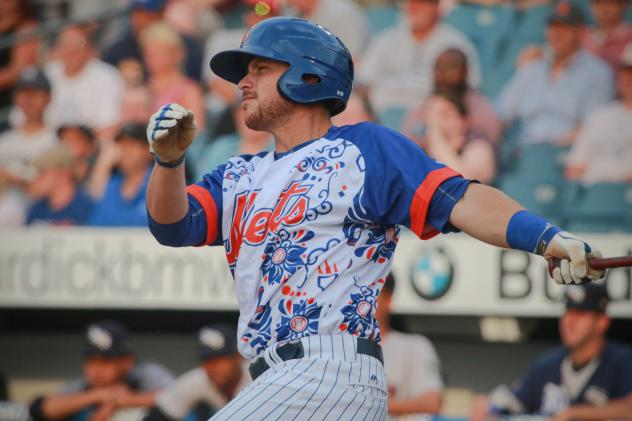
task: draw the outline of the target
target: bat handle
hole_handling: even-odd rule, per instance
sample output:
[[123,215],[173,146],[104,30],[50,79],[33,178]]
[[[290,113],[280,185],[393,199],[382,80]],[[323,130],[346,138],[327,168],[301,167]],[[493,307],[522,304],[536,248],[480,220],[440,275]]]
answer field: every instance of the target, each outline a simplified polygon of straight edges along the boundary
[[[621,257],[599,258],[593,257],[588,259],[588,263],[591,268],[597,270],[601,270],[613,268],[624,267],[628,267],[632,266],[632,256],[619,256]],[[551,275],[554,268],[559,267],[560,263],[560,259],[556,258],[549,258],[548,261],[548,270]]]

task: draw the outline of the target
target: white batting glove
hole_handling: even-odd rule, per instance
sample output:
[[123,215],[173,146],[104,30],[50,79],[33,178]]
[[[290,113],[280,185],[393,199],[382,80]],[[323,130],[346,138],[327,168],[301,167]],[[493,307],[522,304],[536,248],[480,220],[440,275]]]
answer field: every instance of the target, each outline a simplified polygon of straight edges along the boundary
[[550,274],[558,284],[580,284],[599,279],[605,277],[606,270],[596,270],[590,267],[588,263],[588,259],[594,257],[602,257],[601,253],[591,248],[585,241],[572,234],[565,231],[561,231],[554,235],[548,245],[543,255],[547,260],[552,259],[560,259],[559,264],[556,264]]
[[160,161],[169,162],[175,161],[182,157],[188,147],[192,142],[195,137],[197,129],[195,124],[193,112],[175,103],[163,105],[156,113],[154,113],[150,118],[147,128],[147,136],[149,143],[151,153],[157,156]]

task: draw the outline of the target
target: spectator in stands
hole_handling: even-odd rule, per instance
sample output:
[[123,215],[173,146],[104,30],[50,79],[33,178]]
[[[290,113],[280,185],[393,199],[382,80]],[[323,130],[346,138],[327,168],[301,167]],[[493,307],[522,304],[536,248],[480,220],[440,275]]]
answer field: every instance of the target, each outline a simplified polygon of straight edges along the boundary
[[27,220],[27,225],[61,225],[65,226],[82,225],[86,223],[92,209],[93,201],[85,191],[77,185],[73,156],[69,149],[62,145],[58,145],[42,154],[39,158],[33,162],[38,174],[28,187],[28,193],[34,201],[28,213]]
[[180,71],[185,52],[180,35],[164,23],[155,23],[144,29],[140,35],[139,40],[143,54],[144,61],[149,75],[148,84],[151,91],[152,99],[151,109],[158,109],[162,106],[169,103],[178,103],[187,108],[192,110],[196,116],[196,124],[200,127],[205,127],[205,116],[202,91],[198,82],[189,78]]
[[360,58],[363,51],[369,38],[368,23],[363,8],[351,0],[289,0],[293,13],[302,18],[310,20],[321,25],[337,35],[347,47],[355,58]]
[[[279,0],[238,0],[248,7],[242,18],[243,28],[233,29],[225,29],[217,31],[207,40],[202,68],[202,74],[207,86],[209,93],[207,100],[207,107],[210,115],[209,130],[210,136],[219,135],[218,130],[214,127],[215,123],[221,123],[222,119],[231,121],[230,115],[232,111],[232,106],[240,100],[241,94],[237,86],[215,75],[209,68],[210,59],[218,52],[238,47],[247,30],[258,22],[271,17],[278,16],[280,12]],[[265,6],[259,6],[259,11],[254,11],[257,4]],[[225,131],[233,132],[235,128],[231,127]]]
[[592,15],[597,26],[587,28],[583,35],[583,44],[586,49],[597,55],[609,64],[613,70],[616,70],[625,46],[632,41],[632,25],[624,21],[625,14],[630,2],[629,0],[590,0]]
[[112,139],[116,131],[116,125],[120,118],[120,113],[123,90],[123,81],[117,70],[97,58],[90,31],[84,27],[76,26],[68,26],[60,34],[55,44],[55,60],[49,63],[46,67],[47,74],[51,81],[52,89],[52,101],[47,115],[49,123],[56,127],[66,124],[81,124],[94,128],[99,139]]
[[495,151],[493,143],[484,136],[469,129],[467,119],[469,110],[461,98],[444,94],[431,97],[427,102],[427,132],[420,145],[425,149],[430,156],[458,171],[465,177],[478,180],[483,183],[492,183],[496,170]]
[[50,101],[50,83],[42,71],[33,67],[28,67],[21,73],[13,95],[15,105],[20,111],[23,116],[23,122],[20,126],[0,134],[0,183],[2,192],[2,209],[0,219],[4,224],[19,225],[23,223],[28,201],[22,192],[27,183],[33,176],[30,163],[46,150],[52,147],[57,143],[55,133],[44,121],[44,115]]
[[235,327],[223,325],[211,325],[200,328],[198,339],[199,356],[201,361],[198,367],[185,373],[157,395],[155,405],[143,421],[165,421],[185,419],[189,421],[206,421],[233,398],[249,381],[250,377],[243,369],[243,360],[237,350]]
[[[435,63],[433,72],[434,82],[433,93],[441,95],[447,95],[463,103],[468,112],[467,125],[470,130],[483,136],[494,143],[499,142],[502,129],[502,124],[491,103],[484,95],[477,90],[469,86],[467,81],[468,67],[467,56],[459,49],[448,49],[440,54]],[[405,119],[402,130],[404,134],[418,143],[423,145],[427,127],[427,102],[409,111]]]
[[[37,65],[41,41],[36,38],[20,42],[9,48],[0,48],[0,110],[5,109],[11,105],[13,87],[26,67]],[[37,24],[32,6],[28,0],[5,0],[0,3],[0,38],[11,36],[19,36],[36,28]]]
[[612,74],[605,62],[581,48],[580,42],[583,25],[583,18],[579,9],[569,3],[561,2],[557,6],[554,14],[549,18],[546,37],[551,50],[551,56],[531,63],[517,72],[500,94],[498,108],[501,118],[508,124],[518,122],[520,127],[517,137],[519,144],[535,144],[550,143],[562,145],[572,143],[583,120],[595,108],[611,100],[614,92]]
[[[103,52],[103,60],[118,68],[123,73],[129,72],[125,68],[131,68],[142,72],[143,64],[140,42],[140,34],[151,25],[162,21],[167,0],[131,0],[130,28],[123,37],[115,42]],[[182,36],[182,42],[184,46],[183,57],[183,71],[189,77],[195,80],[201,80],[201,64],[202,56],[201,49],[194,40],[186,36]]]
[[600,183],[617,183],[632,182],[632,42],[626,48],[618,65],[617,78],[617,84],[619,99],[615,102],[602,106],[589,115],[579,134],[576,142],[571,149],[566,162],[566,174],[567,178],[580,181],[585,184]]
[[395,417],[418,414],[439,414],[442,404],[442,393],[444,386],[441,377],[440,361],[432,344],[427,338],[418,334],[405,334],[391,329],[390,320],[391,308],[395,282],[393,275],[389,274],[385,280],[383,288],[377,300],[376,318],[379,326],[384,359],[384,365],[388,382],[388,409],[389,415]]
[[59,393],[39,397],[31,404],[30,413],[33,421],[42,421],[66,419],[88,420],[92,421],[109,420],[118,410],[128,408],[149,408],[153,405],[157,392],[170,384],[173,380],[171,373],[158,364],[137,359],[129,343],[127,329],[119,323],[111,320],[104,320],[91,324],[86,331],[85,356],[82,379],[63,385]]
[[88,181],[96,156],[96,140],[95,135],[91,128],[81,125],[64,125],[57,130],[57,134],[60,144],[64,145],[69,150],[73,157],[75,178],[80,185],[84,185]]
[[208,173],[227,161],[230,157],[246,154],[255,154],[265,150],[269,151],[274,150],[274,140],[268,132],[258,131],[253,130],[247,127],[243,118],[243,109],[238,106],[233,108],[233,118],[235,126],[238,130],[233,134],[227,134],[220,136],[211,143],[206,144],[199,152],[193,153],[194,157],[193,162],[195,180],[201,180],[202,176]]
[[56,143],[55,132],[44,121],[45,114],[50,102],[51,85],[48,79],[42,71],[34,67],[28,67],[22,72],[16,85],[13,100],[15,105],[24,117],[23,122],[20,126],[0,134],[0,171],[9,173],[20,181],[25,174],[27,164]]
[[520,381],[512,388],[500,387],[490,394],[488,402],[490,412],[497,414],[534,414],[553,416],[553,420],[616,419],[628,418],[632,407],[632,348],[607,339],[606,334],[611,322],[607,314],[608,293],[603,285],[593,283],[580,286],[570,286],[565,291],[566,310],[560,320],[559,328],[563,346],[546,352],[535,361]]
[[95,164],[90,182],[90,193],[96,202],[95,208],[89,221],[89,225],[98,226],[147,226],[147,220],[145,202],[145,192],[151,169],[153,159],[148,149],[145,131],[145,125],[137,124],[129,124],[121,129],[115,138],[116,144],[101,144],[102,148]]
[[438,0],[404,0],[402,6],[405,19],[396,27],[378,34],[370,43],[358,69],[358,82],[369,90],[370,98],[378,114],[393,108],[401,108],[408,109],[423,102],[431,94],[433,68],[439,55],[447,49],[454,48],[463,51],[468,59],[468,82],[470,86],[477,87],[480,81],[479,64],[474,48],[460,31],[440,22],[440,18]]
[[125,89],[124,93],[121,112],[121,124],[136,123],[146,124],[154,110],[152,108],[153,101],[151,91],[148,86],[141,85]]

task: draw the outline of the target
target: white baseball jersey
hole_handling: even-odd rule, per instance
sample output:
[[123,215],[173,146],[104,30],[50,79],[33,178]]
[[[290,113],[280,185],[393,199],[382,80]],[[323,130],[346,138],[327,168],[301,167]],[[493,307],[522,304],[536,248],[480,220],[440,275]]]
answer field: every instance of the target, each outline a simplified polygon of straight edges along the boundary
[[451,169],[431,159],[418,147],[398,133],[371,123],[362,123],[354,126],[333,127],[321,138],[303,143],[285,153],[265,152],[233,158],[188,189],[191,215],[205,217],[195,241],[224,246],[229,265],[234,275],[240,314],[238,329],[240,353],[250,360],[274,343],[316,335],[348,334],[379,341],[379,330],[374,315],[376,299],[390,268],[401,226],[406,226],[423,238],[429,238],[438,232],[454,230],[447,221],[452,208],[467,188],[468,182]]

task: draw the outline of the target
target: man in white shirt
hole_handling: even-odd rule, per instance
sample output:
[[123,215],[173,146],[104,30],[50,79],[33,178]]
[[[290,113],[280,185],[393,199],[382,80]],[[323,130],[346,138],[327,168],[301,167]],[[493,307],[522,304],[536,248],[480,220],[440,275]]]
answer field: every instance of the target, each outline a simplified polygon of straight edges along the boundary
[[438,56],[447,49],[454,48],[460,50],[467,56],[469,65],[468,74],[468,84],[476,88],[480,83],[479,61],[473,46],[459,30],[440,22],[439,2],[435,0],[405,0],[402,5],[404,19],[398,26],[380,33],[369,45],[359,67],[358,76],[359,82],[369,89],[370,99],[376,110],[380,113],[392,108],[409,108],[422,102],[431,93],[433,69]]
[[66,124],[82,124],[95,129],[99,139],[112,139],[116,131],[116,126],[120,119],[121,107],[124,84],[119,72],[112,66],[96,58],[95,51],[88,31],[78,26],[69,26],[62,31],[55,44],[55,52],[58,59],[51,62],[46,66],[46,73],[51,81],[52,89],[52,101],[46,117],[50,125],[57,127]]
[[443,385],[440,362],[432,343],[424,336],[417,334],[407,334],[392,330],[390,324],[391,305],[395,284],[394,276],[390,273],[386,279],[381,293],[378,297],[376,315],[380,330],[389,395],[388,400],[388,411],[390,416],[399,420],[410,420],[415,419],[421,414],[437,414],[441,411]]
[[321,25],[339,37],[351,52],[354,58],[360,57],[364,49],[369,38],[368,23],[363,9],[353,1],[349,0],[289,0],[289,3],[299,17],[310,20]]
[[56,134],[44,121],[44,113],[49,104],[51,87],[48,80],[42,71],[33,67],[29,67],[22,72],[16,85],[13,100],[16,107],[24,118],[20,126],[9,130],[0,135],[0,225],[19,225],[23,223],[25,209],[28,203],[23,191],[26,183],[33,176],[30,163],[36,159],[44,152],[55,145],[57,141]]
[[632,181],[632,168],[630,164],[632,160],[632,42],[626,46],[617,71],[617,88],[620,98],[616,101],[602,106],[589,115],[586,121],[582,126],[576,142],[571,149],[566,164],[566,176],[571,179],[577,180],[585,184],[600,183],[623,183]]

